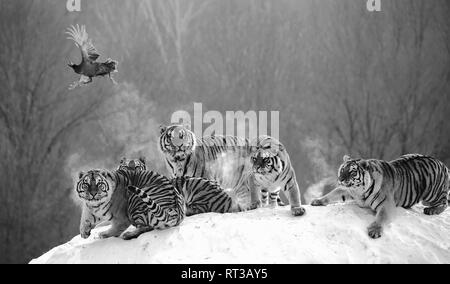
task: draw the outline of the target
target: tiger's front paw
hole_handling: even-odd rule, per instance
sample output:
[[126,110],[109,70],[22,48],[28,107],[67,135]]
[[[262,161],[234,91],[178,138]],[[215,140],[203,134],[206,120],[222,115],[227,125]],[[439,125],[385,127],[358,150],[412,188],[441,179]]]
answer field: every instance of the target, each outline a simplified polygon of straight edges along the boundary
[[294,217],[295,216],[301,216],[305,214],[306,210],[302,207],[293,207],[292,206],[291,211]]
[[126,232],[122,234],[121,238],[124,240],[130,240],[138,237],[140,235],[135,232],[136,231],[132,231],[130,232]]
[[328,205],[328,202],[324,199],[315,199],[311,202],[311,206],[324,206]]
[[111,229],[104,231],[99,233],[98,236],[99,239],[104,239],[112,237],[116,237],[120,236],[121,232],[122,231]]
[[262,204],[260,200],[254,202],[252,202],[249,208],[251,210],[258,209],[256,208],[261,208],[262,206]]
[[379,224],[375,222],[373,222],[368,228],[368,234],[372,239],[376,239],[381,237],[382,235],[382,226]]
[[80,227],[80,235],[83,239],[87,239],[91,234],[92,227],[90,225],[86,224],[86,225]]
[[80,231],[80,235],[83,239],[87,239],[90,235],[90,230],[88,231]]

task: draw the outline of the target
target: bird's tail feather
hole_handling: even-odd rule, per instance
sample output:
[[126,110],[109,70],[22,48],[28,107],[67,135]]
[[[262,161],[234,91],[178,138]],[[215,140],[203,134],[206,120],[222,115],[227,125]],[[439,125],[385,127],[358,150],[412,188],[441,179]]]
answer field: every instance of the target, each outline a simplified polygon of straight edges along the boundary
[[78,46],[82,46],[84,42],[88,40],[88,34],[87,34],[85,26],[83,24],[81,27],[77,24],[76,26],[72,25],[72,26],[68,28],[66,34],[68,34],[70,36],[66,38],[73,40]]

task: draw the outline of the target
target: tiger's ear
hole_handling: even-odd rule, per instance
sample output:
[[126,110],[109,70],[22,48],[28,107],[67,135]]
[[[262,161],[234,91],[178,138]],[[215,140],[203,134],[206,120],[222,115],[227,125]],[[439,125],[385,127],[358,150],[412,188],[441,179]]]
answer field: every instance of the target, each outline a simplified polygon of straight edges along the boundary
[[190,131],[191,131],[191,125],[187,123],[184,123],[183,126],[185,128]]
[[351,160],[351,157],[348,155],[344,155],[343,158],[343,162],[347,162]]
[[124,162],[126,159],[126,157],[122,157],[120,161],[120,164],[124,163]]
[[276,147],[278,147],[279,152],[281,152],[285,151],[285,147],[281,144],[277,144]]
[[112,178],[111,174],[107,171],[105,170],[104,170],[99,173],[105,178]]
[[358,162],[359,166],[361,166],[364,170],[369,171],[370,171],[371,168],[370,165],[367,160],[362,160]]
[[161,135],[165,133],[167,129],[167,127],[162,125],[159,126],[160,133]]
[[80,179],[86,174],[82,171],[80,171],[78,175],[78,178]]
[[139,156],[139,161],[140,161],[145,165],[146,164],[146,160],[145,157],[141,156],[140,158]]

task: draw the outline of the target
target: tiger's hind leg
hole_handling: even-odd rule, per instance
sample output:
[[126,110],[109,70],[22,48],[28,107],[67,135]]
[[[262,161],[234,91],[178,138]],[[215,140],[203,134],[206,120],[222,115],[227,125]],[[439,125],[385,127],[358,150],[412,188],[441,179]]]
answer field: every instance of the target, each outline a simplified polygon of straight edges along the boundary
[[424,214],[429,215],[438,215],[445,211],[448,206],[447,200],[445,204],[442,204],[444,203],[438,205],[424,208]]
[[140,199],[140,200],[146,204],[146,210],[151,219],[146,221],[151,225],[156,228],[163,227],[165,228],[175,226],[181,223],[185,216],[185,202],[183,197],[181,193],[177,193],[175,197],[176,205],[173,207],[169,207],[161,206],[150,197],[146,192],[150,188],[146,187],[141,189],[134,186],[128,186],[127,190],[133,194],[136,194]]
[[421,203],[428,207],[426,207],[423,212],[427,215],[438,215],[445,211],[448,206],[448,193],[443,191],[440,195],[435,198],[432,198],[435,200],[428,201],[430,200],[425,200]]
[[130,240],[136,238],[142,234],[153,230],[153,228],[149,226],[139,226],[134,230],[126,232],[122,234],[122,239],[126,240]]
[[197,206],[188,204],[186,208],[186,216],[191,216],[199,214],[205,213],[209,212],[206,209],[201,206]]

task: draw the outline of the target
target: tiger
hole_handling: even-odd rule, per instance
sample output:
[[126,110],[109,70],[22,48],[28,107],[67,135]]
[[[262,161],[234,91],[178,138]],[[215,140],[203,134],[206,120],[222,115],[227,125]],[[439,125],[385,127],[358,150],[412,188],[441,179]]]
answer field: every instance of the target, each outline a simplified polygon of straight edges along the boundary
[[[186,216],[190,216],[198,214],[211,212],[218,213],[228,213],[245,211],[247,208],[245,205],[245,201],[249,198],[244,191],[240,194],[232,190],[228,191],[220,187],[220,186],[217,182],[208,180],[202,178],[184,177],[179,177],[171,180],[172,184],[182,192],[186,203]],[[139,171],[147,169],[145,160],[144,158],[134,159],[128,159],[124,157],[121,160],[118,169]],[[146,189],[140,189],[144,191]]]
[[427,215],[439,215],[447,208],[450,188],[450,172],[444,163],[432,157],[416,154],[408,154],[389,162],[383,160],[369,159],[353,159],[348,155],[343,156],[343,162],[338,171],[338,187],[326,195],[312,201],[311,206],[324,206],[336,200],[349,198],[355,200],[359,206],[369,208],[376,213],[375,221],[367,228],[368,236],[374,239],[382,237],[383,225],[389,219],[393,208],[400,207],[408,209],[420,202],[425,206],[423,212]]
[[118,170],[142,171],[146,171],[147,170],[145,158],[143,157],[138,158],[140,159],[128,159],[125,157],[123,157],[120,161],[119,165],[117,169]]
[[291,208],[291,213],[295,216],[301,216],[305,214],[305,209],[301,204],[301,197],[299,187],[296,178],[295,172],[292,166],[289,155],[283,145],[275,138],[268,136],[260,136],[251,144],[256,145],[256,150],[252,153],[251,158],[252,171],[248,182],[251,189],[251,209],[265,206],[276,207],[280,190],[287,194]]
[[177,188],[182,191],[186,202],[186,216],[190,216],[198,214],[211,212],[216,213],[229,213],[245,211],[249,208],[247,206],[249,198],[247,192],[243,191],[234,191],[236,190],[227,191],[220,186],[217,182],[201,178],[189,177],[175,177],[172,181]]
[[[138,237],[141,234],[156,229],[163,229],[179,225],[185,218],[185,204],[183,194],[172,184],[171,180],[162,175],[151,171],[110,170],[95,169],[85,172],[80,172],[78,181],[76,185],[76,191],[82,203],[82,214],[80,224],[80,234],[82,238],[88,238],[93,228],[100,223],[107,221],[111,223],[111,228],[99,234],[99,238],[117,237],[121,235],[126,240]],[[146,198],[142,198],[136,191],[134,187],[140,189],[145,188]],[[131,224],[135,226],[134,230],[123,233]],[[135,186],[129,190],[128,186]]]
[[[215,181],[220,184],[222,188],[231,188],[238,192],[240,188],[243,192],[248,191],[247,185],[247,181],[251,167],[249,159],[251,154],[254,149],[250,144],[248,139],[234,136],[206,136],[198,139],[188,126],[177,125],[165,126],[160,127],[159,149],[165,159],[167,169],[173,178],[185,176],[202,178]],[[278,199],[279,205],[284,205],[280,198]]]

